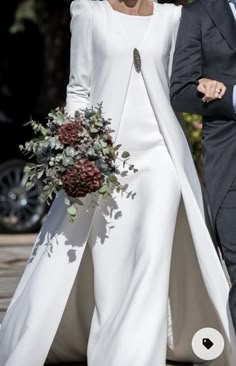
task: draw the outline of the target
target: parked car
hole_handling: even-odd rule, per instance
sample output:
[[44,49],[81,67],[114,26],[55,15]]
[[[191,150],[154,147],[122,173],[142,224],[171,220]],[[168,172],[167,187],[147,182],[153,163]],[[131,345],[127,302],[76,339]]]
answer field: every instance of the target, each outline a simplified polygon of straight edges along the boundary
[[24,127],[15,123],[7,116],[4,113],[0,112],[0,231],[11,233],[23,233],[36,231],[40,226],[43,218],[47,210],[47,206],[39,197],[42,190],[42,183],[40,180],[36,180],[33,188],[29,190],[26,186],[27,177],[24,171],[25,162],[21,153],[19,150],[19,145],[32,138],[32,134],[29,127]]

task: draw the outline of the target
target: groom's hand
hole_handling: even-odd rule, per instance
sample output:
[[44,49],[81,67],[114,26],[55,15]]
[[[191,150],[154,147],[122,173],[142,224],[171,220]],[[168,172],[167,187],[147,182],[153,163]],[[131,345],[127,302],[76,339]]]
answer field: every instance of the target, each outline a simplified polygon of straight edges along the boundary
[[221,99],[224,95],[226,91],[226,87],[222,82],[218,82],[218,81],[205,78],[202,78],[198,80],[197,90],[204,95],[202,99],[203,103],[208,103],[212,101],[217,99]]

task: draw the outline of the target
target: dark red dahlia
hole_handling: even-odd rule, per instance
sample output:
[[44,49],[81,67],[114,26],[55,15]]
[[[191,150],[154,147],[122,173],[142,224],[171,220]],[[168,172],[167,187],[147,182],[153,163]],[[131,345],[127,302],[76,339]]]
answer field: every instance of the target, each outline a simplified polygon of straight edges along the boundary
[[81,124],[77,122],[70,122],[61,126],[58,131],[58,136],[61,143],[65,145],[78,145],[79,141],[79,135],[83,128]]
[[108,145],[112,145],[113,144],[113,140],[111,135],[108,135],[107,140]]
[[63,187],[66,193],[71,197],[82,197],[86,196],[86,194],[90,193],[95,192],[102,186],[103,180],[102,175],[99,169],[96,165],[94,161],[84,160],[77,160],[73,167],[67,169],[65,173],[63,174],[62,179]]

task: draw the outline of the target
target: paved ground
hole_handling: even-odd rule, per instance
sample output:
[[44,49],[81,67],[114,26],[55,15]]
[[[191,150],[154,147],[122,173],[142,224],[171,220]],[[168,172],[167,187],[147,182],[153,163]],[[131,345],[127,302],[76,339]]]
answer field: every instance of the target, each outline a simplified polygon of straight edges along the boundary
[[3,313],[6,309],[9,303],[17,285],[22,273],[25,266],[26,261],[29,255],[35,235],[20,236],[8,235],[0,235],[0,318],[1,320]]
[[[32,244],[35,238],[35,235],[0,235],[0,323],[2,319],[13,294],[21,276],[25,266],[28,257],[31,250]],[[189,364],[167,363],[168,366],[192,366]],[[76,364],[64,364],[59,366],[85,366],[87,365],[82,363]]]

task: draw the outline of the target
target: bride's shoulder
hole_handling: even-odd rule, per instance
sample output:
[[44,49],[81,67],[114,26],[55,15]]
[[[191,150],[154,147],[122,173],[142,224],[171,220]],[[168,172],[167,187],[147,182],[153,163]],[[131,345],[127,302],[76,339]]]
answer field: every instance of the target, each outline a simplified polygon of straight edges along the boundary
[[71,9],[72,12],[77,11],[82,11],[86,13],[87,11],[89,14],[94,6],[99,6],[101,2],[102,4],[103,2],[104,1],[96,0],[73,0],[70,5]]
[[164,4],[155,3],[156,9],[157,7],[157,12],[159,11],[164,18],[169,20],[169,21],[174,23],[179,21],[181,17],[182,10],[182,6],[177,6],[173,4],[164,3]]
[[108,8],[108,0],[73,0],[70,7],[72,20],[71,23],[71,28],[75,24],[77,27],[79,22],[81,27],[85,24],[89,24],[91,26],[95,23],[94,21],[101,18],[99,18],[99,14],[103,17],[105,9],[106,10],[110,8],[110,4]]
[[85,27],[91,24],[92,24],[92,17],[91,0],[75,0],[73,1],[72,1],[70,6],[71,20],[71,31],[75,30],[78,31],[78,28]]
[[70,7],[72,15],[73,14],[79,12],[87,13],[86,12],[91,8],[91,0],[73,0],[71,3]]
[[88,13],[96,9],[105,7],[107,0],[102,0],[104,1],[98,0],[73,0],[71,4],[71,8],[72,12],[74,9],[80,10],[78,9],[84,10],[84,12],[88,12]]

